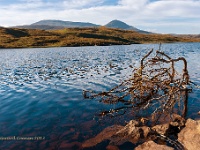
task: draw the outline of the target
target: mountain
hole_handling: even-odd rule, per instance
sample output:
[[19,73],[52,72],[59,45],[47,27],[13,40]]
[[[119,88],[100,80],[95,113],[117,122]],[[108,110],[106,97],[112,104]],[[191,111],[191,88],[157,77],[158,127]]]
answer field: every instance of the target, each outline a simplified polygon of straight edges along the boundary
[[[15,26],[16,28],[33,29],[53,30],[56,29],[70,28],[74,28],[79,27],[77,28],[92,27],[100,27],[100,25],[92,24],[94,23],[82,22],[74,22],[70,21],[54,20],[43,20],[39,21],[30,25],[19,26]],[[105,25],[103,26],[110,28],[116,28],[120,29],[129,30],[135,31],[141,33],[149,34],[150,32],[145,31],[138,29],[123,22],[118,20],[112,20],[112,21]]]
[[37,29],[50,30],[59,29],[70,28],[74,28],[79,27],[77,28],[92,27],[98,27],[101,25],[91,24],[93,23],[79,22],[64,21],[60,20],[43,20],[39,21],[30,25],[16,26],[15,27],[15,28],[30,29]]
[[105,27],[112,28],[116,28],[128,30],[139,30],[137,28],[130,26],[127,24],[121,21],[117,20],[113,20],[104,26],[107,26]]
[[123,22],[118,20],[113,20],[104,26],[107,26],[105,27],[111,28],[115,28],[127,30],[131,30],[142,33],[151,33],[149,32],[138,29]]
[[63,29],[66,27],[61,26],[57,26],[43,25],[25,25],[21,26],[16,26],[13,28],[27,29],[34,29],[49,30]]
[[73,22],[69,21],[55,20],[41,20],[41,21],[31,24],[31,26],[36,25],[45,25],[52,26],[65,27],[69,28],[78,27],[96,27],[100,26],[95,24],[83,22]]

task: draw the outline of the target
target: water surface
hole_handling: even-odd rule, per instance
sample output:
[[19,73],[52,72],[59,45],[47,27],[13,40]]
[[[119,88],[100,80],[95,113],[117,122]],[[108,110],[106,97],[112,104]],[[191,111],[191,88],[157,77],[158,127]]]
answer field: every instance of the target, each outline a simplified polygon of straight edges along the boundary
[[[93,137],[103,129],[109,125],[123,123],[131,119],[131,115],[127,118],[122,116],[116,119],[108,119],[95,116],[99,112],[112,107],[94,100],[84,100],[82,93],[83,90],[105,91],[120,83],[125,79],[129,79],[134,66],[139,66],[139,60],[152,48],[156,50],[159,48],[159,44],[142,44],[140,45],[118,46],[104,46],[65,48],[19,49],[0,49],[0,94],[0,137],[11,137],[15,136],[15,140],[0,140],[0,149],[79,149],[81,143],[87,139]],[[199,63],[200,53],[200,43],[177,43],[173,44],[163,44],[161,50],[173,58],[184,57],[188,60],[188,68],[191,80],[200,85],[200,67]],[[200,91],[197,87],[189,95],[187,116],[196,119],[200,118],[197,113],[200,109]],[[36,138],[32,140],[19,140],[23,137]],[[181,63],[177,68],[182,69]],[[101,146],[94,148],[100,150]],[[126,149],[125,146],[120,149]]]

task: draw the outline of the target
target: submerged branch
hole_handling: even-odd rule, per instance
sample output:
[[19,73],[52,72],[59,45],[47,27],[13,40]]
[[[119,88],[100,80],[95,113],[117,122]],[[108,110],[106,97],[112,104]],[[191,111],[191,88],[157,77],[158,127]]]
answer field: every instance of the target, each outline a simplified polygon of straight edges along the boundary
[[[103,111],[100,113],[103,117],[108,114],[112,114],[112,116],[117,116],[116,113],[122,110],[127,113],[127,109],[133,110],[135,114],[142,111],[146,111],[150,113],[149,120],[155,123],[155,124],[163,117],[163,113],[171,114],[175,112],[174,108],[177,102],[182,101],[184,110],[187,110],[185,102],[187,102],[186,97],[187,99],[187,92],[182,92],[183,90],[187,90],[187,88],[183,88],[190,83],[187,67],[187,62],[185,58],[181,57],[173,59],[169,56],[163,52],[156,51],[156,56],[152,57],[151,55],[153,51],[153,49],[142,58],[140,63],[140,67],[133,69],[133,75],[130,79],[126,80],[119,85],[106,92],[95,93],[95,92],[84,93],[84,98],[100,98],[100,102],[108,104],[116,104],[117,108],[114,108],[109,111]],[[176,62],[180,62],[178,61],[183,61],[184,65],[182,73],[178,73],[175,69]],[[185,115],[185,112],[179,115]],[[183,109],[180,106],[179,109]]]

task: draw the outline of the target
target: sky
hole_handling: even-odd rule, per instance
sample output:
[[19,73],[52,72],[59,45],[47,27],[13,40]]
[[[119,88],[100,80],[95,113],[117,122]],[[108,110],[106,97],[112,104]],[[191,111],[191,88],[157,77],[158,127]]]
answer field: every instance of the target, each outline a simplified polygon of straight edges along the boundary
[[41,20],[52,19],[68,21],[88,22],[100,25],[104,25],[111,21],[115,19],[120,20],[130,25],[140,29],[152,32],[161,33],[193,34],[200,34],[200,0],[0,0],[0,26],[8,27],[12,26],[21,25],[26,25],[34,23]]

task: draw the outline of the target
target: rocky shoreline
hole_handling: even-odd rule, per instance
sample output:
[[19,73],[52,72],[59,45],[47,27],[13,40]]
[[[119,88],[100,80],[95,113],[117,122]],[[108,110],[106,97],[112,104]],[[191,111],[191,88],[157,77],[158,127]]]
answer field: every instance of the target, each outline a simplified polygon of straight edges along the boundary
[[152,126],[154,127],[142,126],[141,127],[140,122],[133,120],[130,121],[126,126],[116,125],[110,126],[105,129],[95,137],[86,141],[82,144],[82,147],[85,148],[92,147],[106,140],[110,140],[109,144],[106,149],[109,150],[119,150],[118,146],[119,146],[126,142],[130,142],[134,144],[141,143],[140,145],[135,148],[135,150],[199,150],[200,148],[200,120],[196,120],[188,119],[186,120],[178,115],[173,114],[175,115],[171,116],[173,117],[173,121],[172,122],[159,125]]

